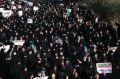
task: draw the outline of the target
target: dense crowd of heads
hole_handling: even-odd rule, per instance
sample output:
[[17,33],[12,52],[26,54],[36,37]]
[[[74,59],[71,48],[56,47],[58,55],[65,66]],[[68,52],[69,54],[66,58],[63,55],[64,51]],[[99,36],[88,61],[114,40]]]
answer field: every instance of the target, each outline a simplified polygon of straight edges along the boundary
[[[112,26],[109,22],[103,21],[99,18],[98,21],[96,15],[90,10],[87,9],[87,7],[79,5],[77,3],[61,4],[57,3],[45,2],[45,3],[39,0],[35,0],[38,1],[33,4],[38,7],[39,7],[39,10],[35,11],[33,10],[33,6],[29,6],[23,3],[16,3],[15,6],[21,5],[21,8],[14,9],[12,10],[14,14],[11,16],[7,18],[2,17],[2,14],[0,17],[0,45],[10,45],[10,48],[8,52],[4,52],[4,49],[1,49],[0,54],[0,76],[4,79],[32,79],[37,76],[49,76],[49,79],[98,79],[95,77],[99,77],[99,76],[96,70],[96,63],[111,62],[112,64],[113,60],[113,51],[108,52],[108,48],[114,46],[118,46],[119,44],[117,41],[116,33]],[[12,43],[12,40],[25,40],[25,44],[22,46],[17,46]],[[31,18],[33,19],[33,23],[31,24],[27,23],[27,18]],[[10,7],[10,3],[9,5],[6,1],[5,8],[7,9],[11,8]],[[20,16],[16,13],[19,11],[23,11],[23,15],[21,16]],[[70,15],[67,15],[67,9],[71,9],[71,11]],[[106,77],[111,75],[103,74],[102,73],[102,77]]]

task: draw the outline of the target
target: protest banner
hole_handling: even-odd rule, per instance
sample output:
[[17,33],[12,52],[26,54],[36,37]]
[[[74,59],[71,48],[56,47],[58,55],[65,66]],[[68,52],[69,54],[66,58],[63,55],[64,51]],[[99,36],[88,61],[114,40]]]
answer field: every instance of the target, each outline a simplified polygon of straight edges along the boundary
[[112,64],[110,63],[96,63],[97,72],[101,74],[102,73],[112,73]]
[[23,7],[21,5],[17,5],[17,8],[20,9]]
[[10,10],[3,10],[2,12],[2,16],[5,18],[10,17],[11,16],[13,12]]
[[25,40],[13,40],[12,43],[13,41],[14,45],[23,46],[23,45],[25,42]]

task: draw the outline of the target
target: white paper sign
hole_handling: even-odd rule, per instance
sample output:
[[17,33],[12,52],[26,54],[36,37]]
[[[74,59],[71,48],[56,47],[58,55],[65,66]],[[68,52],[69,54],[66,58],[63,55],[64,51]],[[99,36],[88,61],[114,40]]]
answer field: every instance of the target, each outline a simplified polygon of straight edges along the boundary
[[67,13],[69,17],[70,15],[72,10],[71,9],[67,9]]
[[117,47],[111,47],[107,50],[110,51],[111,49],[114,53],[116,51]]
[[64,4],[62,3],[60,3],[60,6],[64,6]]
[[95,20],[95,23],[99,23],[98,22],[99,17],[98,16]]
[[3,12],[2,10],[2,15],[4,18],[9,17],[11,16],[13,12],[10,10],[4,10]]
[[18,15],[21,16],[23,15],[23,11],[18,11]]
[[4,48],[4,52],[6,52],[10,49],[10,45],[2,45],[4,46],[0,46],[0,52],[2,48],[3,50]]
[[6,45],[5,47],[4,45],[4,50],[5,48],[4,52],[6,52],[10,49],[10,45]]
[[23,7],[21,5],[17,5],[17,9],[18,7],[19,9]]
[[13,1],[9,2],[13,5],[15,4],[15,1]]
[[15,6],[11,6],[11,8],[15,10],[16,9],[18,8]]
[[0,12],[3,12],[4,10],[4,8],[0,8]]
[[46,77],[36,77],[32,79],[48,79],[48,76],[44,76]]
[[80,19],[80,23],[84,22],[83,21],[83,19]]
[[33,3],[32,2],[28,2],[29,7],[30,6],[33,6]]
[[99,73],[112,73],[112,64],[110,63],[97,63],[96,66],[98,74]]
[[25,42],[25,40],[13,40],[14,45],[23,46],[23,45]]
[[73,11],[71,9],[67,9],[68,13],[69,12]]
[[35,11],[39,10],[39,8],[35,6],[33,8],[34,12]]
[[32,18],[28,18],[27,21],[27,23],[32,24],[33,23],[33,19]]

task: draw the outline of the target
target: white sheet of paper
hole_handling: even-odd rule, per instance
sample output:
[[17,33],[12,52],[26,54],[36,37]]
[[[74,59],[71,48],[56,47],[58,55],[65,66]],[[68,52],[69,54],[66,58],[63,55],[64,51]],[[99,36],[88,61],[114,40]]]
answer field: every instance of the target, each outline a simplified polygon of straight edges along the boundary
[[61,2],[60,6],[64,6],[63,2],[62,4]]
[[44,76],[46,77],[36,77],[32,79],[48,79],[48,76]]
[[111,49],[114,53],[116,51],[117,47],[111,47],[107,50],[110,51]]
[[10,49],[10,45],[3,45],[5,46],[0,46],[0,52],[2,48],[3,50],[4,48],[4,52],[6,52]]
[[13,9],[17,9],[16,6],[12,6],[11,8]]
[[81,24],[83,21],[83,19],[81,18],[79,20]]
[[95,20],[95,23],[98,23],[98,18],[99,20],[98,16]]
[[10,45],[6,45],[5,47],[4,45],[4,50],[5,48],[4,52],[6,52],[10,49]]
[[27,23],[32,24],[33,23],[33,19],[32,18],[28,18],[27,21]]
[[13,40],[14,45],[23,46],[23,45],[25,42],[25,40]]
[[18,11],[18,15],[21,16],[23,15],[23,11]]
[[32,2],[28,2],[29,7],[30,6],[33,6],[33,3]]
[[67,9],[67,11],[71,12],[72,10],[71,9]]
[[15,4],[15,1],[13,1],[9,2],[13,5]]
[[21,5],[17,5],[17,9],[18,7],[19,9],[23,7]]
[[3,12],[2,10],[2,15],[4,18],[9,17],[14,13],[10,10],[4,10]]
[[40,79],[40,77],[34,77],[36,78],[32,78],[35,79]]
[[4,10],[4,8],[0,8],[0,12],[3,12]]
[[34,12],[35,11],[39,10],[39,8],[35,6],[33,8]]

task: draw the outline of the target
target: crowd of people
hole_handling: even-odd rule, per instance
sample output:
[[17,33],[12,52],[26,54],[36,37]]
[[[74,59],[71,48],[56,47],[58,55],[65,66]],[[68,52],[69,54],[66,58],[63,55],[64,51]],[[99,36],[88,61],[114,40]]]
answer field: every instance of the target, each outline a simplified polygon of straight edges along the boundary
[[[56,2],[58,3],[52,2],[44,2],[41,0],[34,0],[37,2],[33,2],[33,6],[30,6],[22,2],[15,2],[14,6],[16,6],[20,5],[21,7],[22,8],[18,8],[12,9],[13,13],[10,17],[4,18],[1,14],[0,17],[0,46],[9,45],[10,45],[10,49],[6,52],[2,48],[0,51],[0,78],[5,79],[32,79],[36,77],[43,77],[48,76],[48,79],[107,79],[111,77],[111,74],[99,74],[96,69],[96,63],[100,63],[109,62],[113,63],[114,59],[113,56],[114,52],[112,50],[108,51],[109,47],[118,46],[119,46],[119,41],[117,41],[116,31],[114,30],[112,25],[108,22],[104,21],[100,19],[100,15],[99,17],[90,10],[88,10],[86,6],[81,6],[80,4],[76,3],[68,2],[69,4],[62,3]],[[25,40],[25,42],[23,46],[18,46],[13,44],[12,40]],[[11,4],[6,1],[5,4],[5,9],[11,9]],[[27,23],[27,18],[31,18],[33,19],[33,23]],[[23,15],[21,16],[17,15],[18,11],[23,11]],[[35,11],[33,9],[34,6],[38,7],[39,9]],[[68,9],[71,9],[70,13],[68,13]]]

